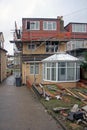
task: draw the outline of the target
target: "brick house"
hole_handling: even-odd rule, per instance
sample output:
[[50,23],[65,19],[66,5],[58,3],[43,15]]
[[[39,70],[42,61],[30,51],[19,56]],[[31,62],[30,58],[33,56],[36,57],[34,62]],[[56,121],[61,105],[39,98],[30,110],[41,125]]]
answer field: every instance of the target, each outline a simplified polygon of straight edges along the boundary
[[6,66],[6,60],[7,56],[6,55],[7,52],[4,48],[4,37],[2,32],[0,32],[0,82],[2,82],[6,77],[6,68],[7,64]]
[[[39,83],[43,81],[43,74],[42,76],[43,70],[43,66],[42,61],[46,58],[58,52],[67,52],[72,55],[74,56],[81,57],[83,52],[87,50],[87,23],[70,23],[64,27],[64,22],[61,16],[56,18],[23,18],[22,21],[22,33],[19,32],[21,31],[16,28],[15,27],[16,39],[13,40],[15,41],[10,41],[15,43],[18,50],[20,50],[21,54],[21,64],[22,84],[26,84],[27,80],[30,84],[36,83]],[[77,81],[73,82],[69,81],[68,83],[62,82],[62,86],[63,84],[66,86],[75,86],[75,82]]]
[[63,22],[62,17],[58,17],[56,18],[23,18],[22,21],[22,83],[25,84],[26,84],[26,81],[30,81],[32,85],[32,83],[39,83],[43,80],[42,71],[42,60],[52,55],[57,52],[65,51],[66,49],[66,44],[68,40],[69,42],[70,37],[70,33],[64,30],[64,20]]
[[69,42],[67,42],[67,46],[66,49],[67,47],[67,52],[73,55],[74,56],[81,58],[82,58],[82,53],[87,51],[87,23],[76,23],[72,22],[74,23],[68,23],[70,24],[66,25],[64,29],[67,31],[71,32],[71,38]]

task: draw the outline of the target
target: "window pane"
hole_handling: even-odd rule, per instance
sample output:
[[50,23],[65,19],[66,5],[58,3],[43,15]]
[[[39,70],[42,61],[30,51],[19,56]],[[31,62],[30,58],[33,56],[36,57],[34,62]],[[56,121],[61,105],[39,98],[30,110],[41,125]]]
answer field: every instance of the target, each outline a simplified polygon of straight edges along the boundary
[[32,43],[33,44],[29,44],[28,46],[28,49],[35,49],[36,47],[36,45]]
[[67,62],[67,67],[74,67],[75,65],[75,63],[73,62]]
[[53,22],[53,29],[56,30],[56,22]]
[[87,32],[86,29],[86,24],[72,24],[72,32]]
[[51,63],[47,63],[47,67],[50,67],[51,65]]
[[58,67],[65,67],[66,63],[64,62],[59,62],[58,65]]
[[76,80],[79,80],[80,78],[80,68],[77,68],[76,71]]
[[52,80],[56,81],[56,68],[52,68],[51,76]]
[[48,30],[52,30],[52,26],[51,22],[48,22]]
[[30,74],[39,74],[39,64],[35,63],[37,64],[30,64]]
[[56,22],[50,21],[44,21],[43,24],[43,30],[56,30]]
[[47,80],[50,80],[50,68],[47,68]]
[[52,67],[56,67],[56,63],[51,63],[52,65]]
[[39,74],[39,66],[37,64],[35,67],[35,74]]
[[30,65],[30,74],[33,74],[34,73],[34,69],[33,65]]
[[66,79],[66,69],[64,68],[58,68],[58,80],[61,81],[65,81]]
[[67,68],[67,80],[74,80],[74,77],[75,73],[74,75],[75,69],[73,68]]
[[40,28],[40,22],[38,21],[30,21],[30,29],[33,30],[39,30]]

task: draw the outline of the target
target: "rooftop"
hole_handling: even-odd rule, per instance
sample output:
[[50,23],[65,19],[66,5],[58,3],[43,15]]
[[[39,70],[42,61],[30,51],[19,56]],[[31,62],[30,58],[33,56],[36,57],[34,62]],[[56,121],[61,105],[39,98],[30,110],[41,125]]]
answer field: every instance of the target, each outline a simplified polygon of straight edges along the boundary
[[57,53],[41,61],[44,62],[49,62],[52,61],[50,62],[55,61],[79,61],[79,59],[73,56],[63,52],[61,53]]

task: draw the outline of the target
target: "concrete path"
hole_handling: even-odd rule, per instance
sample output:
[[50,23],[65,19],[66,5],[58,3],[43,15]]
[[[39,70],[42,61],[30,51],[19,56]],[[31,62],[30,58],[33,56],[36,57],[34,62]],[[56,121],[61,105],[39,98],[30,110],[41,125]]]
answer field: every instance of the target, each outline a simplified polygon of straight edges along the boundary
[[55,120],[49,115],[48,114],[45,109],[39,101],[36,95],[25,86],[17,87],[14,85],[15,81],[14,77],[12,76],[11,76],[5,80],[1,85],[0,83],[0,130],[63,130],[59,124],[57,124]]

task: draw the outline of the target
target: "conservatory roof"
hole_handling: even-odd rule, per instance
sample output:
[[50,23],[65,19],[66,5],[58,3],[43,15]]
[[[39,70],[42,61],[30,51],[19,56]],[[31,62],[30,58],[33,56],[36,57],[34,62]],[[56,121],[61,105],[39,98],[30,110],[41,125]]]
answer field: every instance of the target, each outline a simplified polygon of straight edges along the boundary
[[43,60],[42,61],[42,62],[46,62],[59,61],[79,61],[79,59],[73,56],[66,53],[57,53]]

